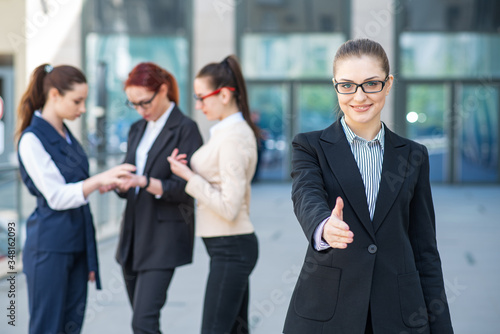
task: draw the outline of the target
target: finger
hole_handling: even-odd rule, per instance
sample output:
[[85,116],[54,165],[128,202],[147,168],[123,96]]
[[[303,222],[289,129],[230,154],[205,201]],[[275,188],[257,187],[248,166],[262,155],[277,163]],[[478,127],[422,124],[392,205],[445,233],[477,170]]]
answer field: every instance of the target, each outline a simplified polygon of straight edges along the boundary
[[126,163],[118,166],[120,170],[128,171],[131,172],[136,171],[136,166],[128,163]]
[[95,280],[95,273],[96,272],[93,271],[89,272],[89,280],[90,282],[94,282]]
[[346,243],[332,242],[334,243],[329,243],[330,247],[334,248],[343,249],[347,248],[348,245]]
[[187,158],[187,154],[181,154],[177,155],[176,159],[179,161],[180,160],[186,159]]
[[338,228],[334,227],[328,228],[325,225],[325,234],[327,237],[334,238],[352,238],[354,237],[354,233],[352,231]]
[[334,242],[343,243],[352,243],[353,241],[353,237],[347,237],[330,235],[326,235],[326,236],[325,240],[330,243]]
[[334,215],[341,220],[343,220],[343,210],[344,204],[342,199],[339,195],[336,200],[336,204],[333,210],[332,211],[332,215]]
[[171,157],[175,159],[179,151],[176,147],[172,152],[170,156]]

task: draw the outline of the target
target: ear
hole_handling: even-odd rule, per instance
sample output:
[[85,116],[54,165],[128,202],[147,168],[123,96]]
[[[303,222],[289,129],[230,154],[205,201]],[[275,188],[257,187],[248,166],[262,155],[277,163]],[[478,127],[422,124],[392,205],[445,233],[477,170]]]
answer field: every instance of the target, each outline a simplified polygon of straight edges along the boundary
[[56,99],[60,97],[61,95],[57,89],[53,87],[51,88],[50,88],[48,92],[47,99]]
[[392,87],[394,81],[394,77],[393,75],[389,75],[389,77],[386,83],[386,96],[390,94],[389,93]]
[[159,88],[159,95],[164,96],[168,98],[168,87],[166,83],[163,83]]
[[225,88],[223,88],[220,93],[220,96],[223,104],[229,104],[230,101],[232,97],[232,93],[229,89]]

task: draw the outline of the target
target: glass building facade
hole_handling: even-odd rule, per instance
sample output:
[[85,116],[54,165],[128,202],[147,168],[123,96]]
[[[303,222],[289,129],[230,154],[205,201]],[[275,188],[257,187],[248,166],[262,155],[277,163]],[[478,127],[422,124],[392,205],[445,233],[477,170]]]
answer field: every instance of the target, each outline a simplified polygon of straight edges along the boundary
[[500,63],[497,58],[500,53],[500,3],[493,1],[474,0],[446,1],[415,1],[405,0],[397,19],[397,50],[398,78],[396,100],[397,110],[405,110],[394,114],[398,125],[409,137],[425,144],[429,150],[431,166],[431,180],[436,182],[455,183],[475,183],[496,182],[500,181],[499,151],[499,131]]
[[300,0],[261,0],[242,2],[237,8],[237,44],[248,89],[249,101],[257,124],[262,130],[262,141],[257,178],[263,180],[289,180],[290,164],[290,143],[295,133],[323,129],[335,120],[337,102],[335,92],[332,85],[332,62],[337,48],[349,38],[349,2],[340,0],[316,0],[312,1]]

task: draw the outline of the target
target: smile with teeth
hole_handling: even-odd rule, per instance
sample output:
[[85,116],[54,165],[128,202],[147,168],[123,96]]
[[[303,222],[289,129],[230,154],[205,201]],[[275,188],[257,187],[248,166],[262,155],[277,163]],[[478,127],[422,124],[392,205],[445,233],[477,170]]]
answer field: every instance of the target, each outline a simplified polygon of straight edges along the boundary
[[351,106],[355,111],[364,112],[368,110],[371,106],[371,104],[366,104],[362,105],[353,105]]

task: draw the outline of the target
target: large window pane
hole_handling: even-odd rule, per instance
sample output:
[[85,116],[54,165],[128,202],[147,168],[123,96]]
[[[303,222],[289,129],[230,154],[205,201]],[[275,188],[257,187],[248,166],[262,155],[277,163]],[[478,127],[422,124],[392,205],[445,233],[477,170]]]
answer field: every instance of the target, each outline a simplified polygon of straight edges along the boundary
[[303,84],[299,87],[297,96],[298,100],[298,110],[299,114],[297,128],[298,132],[306,132],[324,129],[328,126],[333,123],[336,117],[336,110],[334,110],[337,105],[337,97],[332,84]]
[[406,78],[481,78],[500,77],[500,63],[497,58],[500,53],[500,36],[491,34],[477,34],[467,33],[453,34],[431,33],[401,33],[400,38],[401,73]]
[[237,1],[240,11],[240,20],[244,27],[244,31],[252,33],[257,32],[273,32],[286,33],[309,32],[324,32],[341,31],[346,30],[345,26],[348,21],[346,13],[348,5],[348,1],[344,0],[258,0],[254,1]]
[[447,32],[470,31],[497,32],[500,28],[500,1],[494,0],[417,0],[405,0],[397,2],[403,2],[405,7],[404,15],[405,19],[403,26],[403,30],[408,31],[449,31]]
[[289,120],[288,114],[289,106],[288,102],[290,98],[289,91],[285,85],[277,84],[248,84],[248,94],[254,120],[257,125],[261,130],[262,134],[262,144],[259,153],[259,161],[256,176],[258,180],[282,180],[287,178],[288,168],[288,138],[285,129],[288,128]]
[[86,19],[83,23],[85,30],[90,32],[111,33],[126,33],[130,34],[145,33],[160,33],[177,34],[181,33],[185,35],[188,12],[189,1],[167,0],[88,0],[85,7]]
[[457,110],[461,126],[460,141],[458,158],[459,174],[460,181],[471,182],[493,182],[498,181],[498,165],[499,161],[498,156],[499,149],[498,144],[498,130],[499,90],[498,86],[488,85],[463,85],[457,91]]
[[345,41],[344,34],[326,34],[312,33],[310,34],[295,34],[281,35],[275,34],[271,35],[261,34],[244,34],[242,42],[242,48],[243,68],[246,78],[251,79],[276,79],[331,78],[333,74],[332,71],[333,58],[337,49]]
[[449,151],[448,132],[445,125],[447,124],[446,119],[447,115],[449,95],[448,90],[445,85],[417,84],[408,85],[407,92],[407,104],[406,108],[407,134],[409,138],[421,143],[427,147],[429,153],[430,165],[430,181],[444,182],[448,180],[447,166],[446,164],[449,158]]

